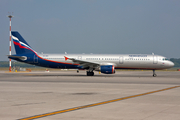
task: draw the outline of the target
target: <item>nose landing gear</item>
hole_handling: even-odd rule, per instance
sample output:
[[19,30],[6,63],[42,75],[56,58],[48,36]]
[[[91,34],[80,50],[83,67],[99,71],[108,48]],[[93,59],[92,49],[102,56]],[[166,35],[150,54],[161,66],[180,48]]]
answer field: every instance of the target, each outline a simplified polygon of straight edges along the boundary
[[156,77],[157,75],[155,72],[155,70],[153,70],[153,77]]

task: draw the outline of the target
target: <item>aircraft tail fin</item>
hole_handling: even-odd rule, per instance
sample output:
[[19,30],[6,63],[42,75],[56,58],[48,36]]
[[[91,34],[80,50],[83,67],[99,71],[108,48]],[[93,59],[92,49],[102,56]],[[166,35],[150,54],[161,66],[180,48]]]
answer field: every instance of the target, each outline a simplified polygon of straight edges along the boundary
[[16,54],[31,54],[34,53],[32,54],[36,53],[31,47],[24,39],[17,31],[12,31],[11,33],[13,41],[15,48]]

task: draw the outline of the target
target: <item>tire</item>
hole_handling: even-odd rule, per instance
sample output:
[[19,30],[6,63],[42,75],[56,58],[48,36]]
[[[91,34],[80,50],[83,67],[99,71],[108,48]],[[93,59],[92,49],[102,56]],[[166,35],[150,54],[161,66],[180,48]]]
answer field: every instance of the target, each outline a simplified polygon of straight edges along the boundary
[[94,76],[94,72],[91,72],[87,71],[87,76]]

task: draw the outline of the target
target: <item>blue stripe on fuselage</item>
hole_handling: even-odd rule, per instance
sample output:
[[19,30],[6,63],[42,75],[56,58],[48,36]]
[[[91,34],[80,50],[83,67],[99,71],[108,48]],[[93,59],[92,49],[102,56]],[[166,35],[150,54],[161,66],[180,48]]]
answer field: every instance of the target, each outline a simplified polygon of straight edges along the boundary
[[36,65],[45,67],[56,68],[63,68],[67,69],[65,68],[70,69],[72,69],[83,68],[77,65],[69,64],[68,64],[57,61],[52,61],[51,59],[51,61],[44,59],[38,57],[38,63],[33,63]]
[[[11,57],[9,57],[9,58],[22,62],[38,66],[52,68],[56,68],[71,69],[82,69],[82,66],[80,66],[76,64],[76,65],[69,63],[62,62],[49,60],[45,59],[44,59],[40,57],[36,54],[22,54],[19,56],[26,56],[27,58],[27,60],[24,60],[23,62],[23,60]],[[17,56],[19,55],[15,55],[13,56]]]

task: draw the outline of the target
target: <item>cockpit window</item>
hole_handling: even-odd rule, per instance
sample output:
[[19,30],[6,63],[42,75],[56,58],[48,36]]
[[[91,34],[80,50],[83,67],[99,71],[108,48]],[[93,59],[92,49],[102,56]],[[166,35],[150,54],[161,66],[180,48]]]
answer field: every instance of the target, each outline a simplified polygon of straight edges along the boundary
[[166,58],[161,59],[164,61],[165,60],[169,60]]

